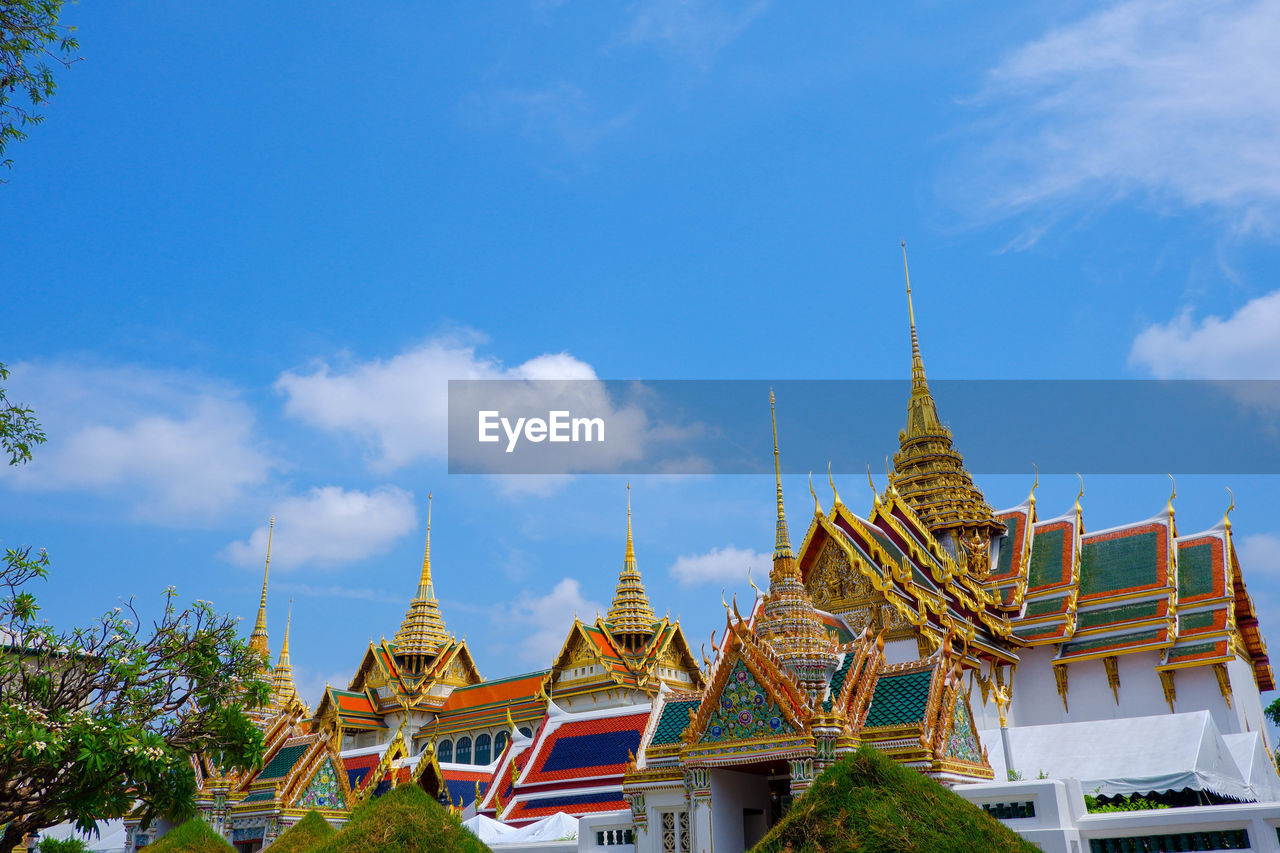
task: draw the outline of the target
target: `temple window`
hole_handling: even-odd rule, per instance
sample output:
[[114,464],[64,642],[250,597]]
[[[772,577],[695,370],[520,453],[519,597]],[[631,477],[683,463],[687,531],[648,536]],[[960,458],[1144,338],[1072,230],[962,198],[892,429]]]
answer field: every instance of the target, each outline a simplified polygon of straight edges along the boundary
[[437,748],[437,757],[440,762],[452,762],[453,758],[453,743],[449,740],[445,740],[440,743]]
[[495,756],[500,756],[505,748],[509,740],[509,734],[505,731],[501,731],[494,737],[494,752]]
[[518,729],[522,735],[526,737],[532,737],[532,731],[528,726],[523,726]]
[[491,736],[487,733],[483,733],[476,738],[475,745],[475,763],[479,765],[485,765],[490,764]]
[[472,743],[470,737],[461,737],[456,744],[456,763],[463,764],[471,764],[471,749]]

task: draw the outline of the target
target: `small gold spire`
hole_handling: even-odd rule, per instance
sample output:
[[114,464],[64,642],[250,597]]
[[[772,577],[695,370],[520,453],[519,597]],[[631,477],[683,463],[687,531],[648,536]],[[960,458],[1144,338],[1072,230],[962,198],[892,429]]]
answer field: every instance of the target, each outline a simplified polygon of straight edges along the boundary
[[272,674],[272,704],[278,707],[282,707],[289,703],[298,696],[292,673],[289,646],[289,641],[291,624],[292,598],[290,598],[285,632],[280,656]]
[[901,240],[909,315],[910,333],[912,348],[912,369],[913,395],[920,393],[928,394],[929,393],[919,345],[915,322],[905,241]]
[[1038,468],[1034,462],[1032,463],[1035,474],[1034,481],[1030,491],[1028,500],[1030,505],[1034,508],[1036,501],[1036,497],[1035,493],[1038,487]]
[[1075,504],[1075,510],[1078,516],[1082,511],[1081,500],[1085,492],[1083,476],[1077,471],[1077,476],[1079,480],[1079,489]]
[[812,473],[810,470],[809,474],[808,483],[810,492],[813,499],[815,508],[814,513],[816,517],[822,517],[824,513],[823,512],[815,491],[813,486],[812,477]]
[[422,568],[416,593],[393,641],[398,655],[433,655],[451,641],[449,636],[434,591],[431,566],[430,549],[432,494],[429,492],[426,538]]
[[773,437],[773,452],[775,463],[775,471],[777,514],[774,558],[775,562],[781,558],[794,558],[789,538],[785,516],[780,469],[780,459],[777,435],[776,413],[774,392],[771,387],[769,396],[770,402]]
[[274,522],[274,516],[270,516],[268,538],[264,571],[264,575],[259,608],[255,625],[250,637],[249,646],[260,654],[269,658],[269,646],[266,616],[266,606],[270,559],[273,536]]
[[1177,496],[1176,489],[1176,481],[1174,477],[1170,472],[1167,475],[1171,481],[1171,493],[1167,503],[1167,511],[1170,517],[1172,518],[1174,514],[1174,508],[1173,503]]
[[831,462],[829,460],[828,467],[829,484],[833,494],[833,507],[842,505],[842,501],[834,481]]
[[1229,487],[1226,487],[1230,497],[1230,502],[1229,506],[1225,512],[1223,520],[1224,527],[1227,531],[1231,531],[1232,524],[1229,517],[1231,512],[1234,510],[1234,495],[1232,491]]
[[873,505],[877,506],[880,504],[880,500],[878,492],[875,486],[869,463],[868,461],[866,468],[866,472],[869,486],[872,492],[873,498]]
[[627,487],[627,527],[623,566],[609,611],[605,618],[611,630],[620,637],[630,651],[638,650],[653,632],[656,618],[647,596],[641,575],[638,568],[634,547],[630,493],[630,483]]

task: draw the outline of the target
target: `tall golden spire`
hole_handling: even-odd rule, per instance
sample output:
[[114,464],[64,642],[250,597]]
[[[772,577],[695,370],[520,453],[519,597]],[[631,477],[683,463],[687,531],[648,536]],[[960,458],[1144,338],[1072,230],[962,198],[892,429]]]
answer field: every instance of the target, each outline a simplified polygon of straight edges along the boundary
[[274,528],[274,516],[270,516],[269,529],[263,582],[260,601],[260,605],[255,626],[250,636],[249,647],[268,659],[270,655],[266,617],[266,606],[271,548]]
[[435,596],[431,574],[430,553],[431,509],[432,495],[429,493],[426,543],[421,573],[416,594],[394,639],[397,655],[413,655],[432,656],[450,640]]
[[623,568],[620,574],[614,598],[605,620],[614,634],[622,637],[630,649],[638,648],[648,636],[652,635],[656,618],[647,597],[635,556],[632,527],[630,496],[630,483],[627,487],[627,529]]
[[291,623],[292,599],[290,599],[285,632],[280,656],[272,674],[272,704],[282,706],[298,696],[292,673],[289,648],[289,639]]
[[777,514],[774,557],[768,592],[765,597],[761,615],[755,627],[756,636],[770,645],[803,690],[816,702],[825,687],[829,671],[834,669],[836,657],[835,644],[828,635],[803,584],[796,559],[792,550],[784,512],[777,433],[775,398],[771,389],[770,394],[771,420],[773,429]]
[[926,378],[916,325],[906,250],[904,240],[902,246],[910,331],[912,388],[908,406],[907,426],[899,435],[900,447],[894,458],[890,484],[935,535],[945,541],[950,540],[950,547],[964,563],[975,554],[979,560],[972,566],[978,568],[987,538],[1003,534],[1004,530],[964,465],[962,456],[955,450],[950,429],[942,424]]
[[776,499],[777,512],[774,561],[776,567],[780,559],[787,558],[794,560],[785,515],[780,470],[780,460],[777,431],[774,390],[770,389],[770,401],[773,442],[773,453],[775,465]]

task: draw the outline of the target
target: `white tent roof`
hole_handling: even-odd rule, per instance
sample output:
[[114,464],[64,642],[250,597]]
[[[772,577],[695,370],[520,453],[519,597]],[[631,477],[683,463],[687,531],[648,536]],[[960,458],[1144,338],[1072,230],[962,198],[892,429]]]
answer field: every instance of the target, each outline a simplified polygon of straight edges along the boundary
[[524,845],[543,842],[576,840],[578,835],[578,820],[562,812],[557,813],[520,828],[512,827],[482,815],[464,821],[462,825],[491,847],[500,848],[510,845]]
[[[1254,800],[1258,797],[1207,711],[1037,726],[1015,727],[1008,730],[1013,763],[1024,779],[1035,779],[1041,772],[1052,778],[1079,778],[1085,793],[1112,796],[1193,789],[1203,790],[1238,800]],[[999,729],[980,732],[997,780],[1007,778]]]
[[42,831],[39,836],[61,840],[76,838],[84,841],[90,850],[96,853],[117,853],[125,850],[127,838],[122,819],[97,822],[99,836],[95,838],[83,835],[77,832],[71,823],[64,823]]
[[469,830],[481,840],[487,844],[508,839],[517,829],[481,814],[463,821],[463,826]]
[[1223,735],[1223,738],[1234,758],[1243,778],[1252,786],[1258,801],[1280,801],[1280,779],[1277,775],[1275,767],[1267,752],[1266,746],[1258,732]]

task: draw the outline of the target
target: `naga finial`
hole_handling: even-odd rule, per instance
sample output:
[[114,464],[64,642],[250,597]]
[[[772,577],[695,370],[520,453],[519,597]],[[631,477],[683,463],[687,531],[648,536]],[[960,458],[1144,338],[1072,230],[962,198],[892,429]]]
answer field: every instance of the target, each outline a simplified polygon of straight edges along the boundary
[[1029,503],[1033,508],[1037,500],[1036,499],[1035,493],[1038,487],[1038,467],[1033,461],[1032,465],[1034,472],[1034,481],[1029,494]]
[[1227,531],[1230,531],[1232,524],[1229,517],[1231,512],[1234,510],[1234,495],[1230,487],[1226,487],[1230,497],[1230,502],[1229,506],[1225,512],[1223,521],[1224,527]]
[[808,480],[809,490],[814,501],[815,509],[815,517],[822,517],[824,513],[823,512],[812,481],[812,472],[810,470]]

